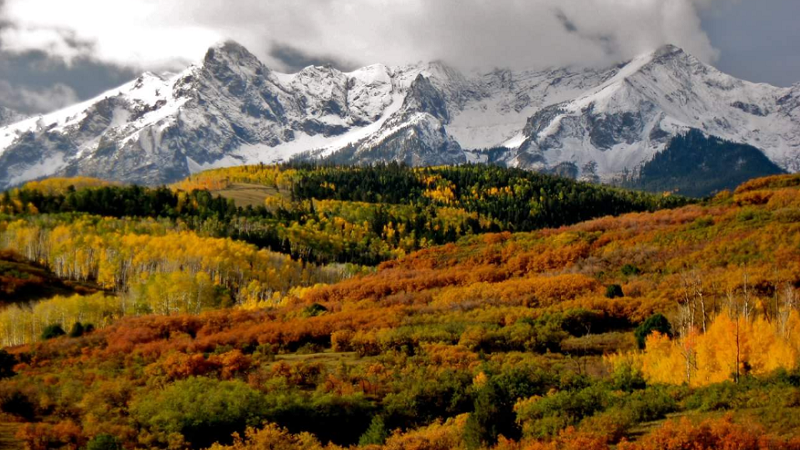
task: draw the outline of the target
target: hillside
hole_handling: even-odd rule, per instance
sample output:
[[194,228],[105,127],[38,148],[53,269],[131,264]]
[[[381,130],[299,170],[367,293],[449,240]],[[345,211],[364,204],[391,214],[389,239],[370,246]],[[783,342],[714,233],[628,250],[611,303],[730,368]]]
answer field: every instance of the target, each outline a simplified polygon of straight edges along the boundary
[[[211,286],[246,294],[249,279],[271,285],[276,301],[141,311],[124,302],[115,308],[131,308],[87,335],[56,338],[9,348],[17,362],[16,375],[0,380],[0,410],[25,422],[18,437],[42,448],[75,447],[91,442],[154,448],[249,448],[330,449],[359,444],[365,448],[474,449],[640,449],[681,448],[800,449],[800,315],[797,298],[800,281],[800,176],[783,175],[753,180],[702,203],[654,211],[648,209],[533,231],[468,234],[445,245],[430,247],[381,264],[375,273],[350,274],[317,286],[317,279],[260,278],[261,265],[277,264],[276,257],[247,244],[171,230],[170,220],[83,217],[74,229],[57,216],[5,220],[2,230],[25,230],[32,222],[43,228],[50,221],[68,231],[97,229],[72,236],[74,240],[101,237],[103,253],[124,255],[112,262],[137,269],[125,276],[155,284],[130,290],[125,302],[145,302],[150,292],[170,292],[150,305],[194,303]],[[328,201],[390,202],[415,192],[424,198],[408,171],[359,172],[365,191],[346,189],[349,169],[313,169],[290,183],[292,195],[319,198],[328,188]],[[492,201],[471,203],[459,183],[437,183],[430,195],[453,199],[453,207],[499,219]],[[242,172],[188,181],[196,184],[257,182]],[[0,330],[6,339],[24,315],[0,312]],[[444,168],[412,173],[447,177],[471,175],[468,167],[455,174]],[[408,181],[401,190],[378,189],[389,175]],[[110,283],[116,266],[98,266]],[[67,329],[78,317],[73,309],[63,325]],[[131,247],[145,252],[126,263]],[[287,276],[300,269],[285,259]],[[308,270],[308,277],[320,276],[322,267]]]
[[692,197],[701,197],[714,194],[723,190],[732,190],[749,179],[784,173],[782,169],[773,163],[760,151],[754,147],[730,142],[705,136],[700,132],[694,130],[686,134],[673,138],[665,149],[643,165],[640,171],[621,184],[628,187],[655,192],[670,191]]
[[84,213],[110,217],[158,217],[169,220],[171,229],[188,229],[208,237],[231,238],[317,264],[348,263],[371,265],[420,249],[455,241],[464,236],[494,231],[521,231],[573,223],[590,218],[632,211],[649,211],[683,205],[690,201],[684,197],[655,195],[600,186],[513,169],[475,165],[413,169],[399,164],[357,168],[307,165],[248,166],[204,172],[167,188],[145,188],[138,186],[88,186],[65,192],[67,179],[53,179],[29,184],[0,198],[0,210],[24,216],[31,211],[43,214]]
[[100,290],[98,286],[88,283],[80,283],[61,279],[46,268],[33,263],[13,251],[7,250],[0,250],[0,292],[3,306],[7,306],[11,302],[28,302],[50,298],[57,295],[91,294]]

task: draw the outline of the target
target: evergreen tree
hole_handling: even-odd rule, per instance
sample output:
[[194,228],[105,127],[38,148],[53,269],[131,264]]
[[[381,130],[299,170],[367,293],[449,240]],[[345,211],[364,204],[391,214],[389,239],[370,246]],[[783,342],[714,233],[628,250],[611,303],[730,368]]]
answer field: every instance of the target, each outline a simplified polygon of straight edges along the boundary
[[57,324],[51,324],[46,327],[42,332],[41,337],[43,340],[47,340],[62,336],[66,334],[61,325]]
[[388,430],[387,431],[383,418],[379,415],[375,415],[372,420],[369,427],[359,439],[358,446],[373,445],[383,445],[386,439],[389,435]]
[[82,323],[80,322],[76,322],[72,327],[69,333],[69,337],[73,337],[74,338],[79,337],[83,335],[85,331],[85,329]]
[[634,334],[639,348],[644,349],[647,336],[651,334],[653,331],[657,331],[670,337],[672,337],[672,327],[669,321],[664,315],[657,313],[648,318],[635,330]]
[[15,356],[10,354],[4,349],[0,349],[0,379],[12,377],[16,374],[13,369],[16,364],[17,364],[17,360]]

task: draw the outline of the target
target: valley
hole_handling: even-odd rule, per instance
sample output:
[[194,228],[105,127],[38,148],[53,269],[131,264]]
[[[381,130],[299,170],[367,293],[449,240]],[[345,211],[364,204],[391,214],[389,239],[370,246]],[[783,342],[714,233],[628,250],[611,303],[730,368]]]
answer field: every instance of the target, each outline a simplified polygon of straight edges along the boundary
[[796,174],[759,178],[700,201],[669,194],[645,194],[512,169],[484,166],[416,168],[392,164],[361,167],[295,165],[238,167],[199,173],[166,188],[149,188],[82,179],[54,179],[31,183],[0,198],[0,240],[10,259],[48,272],[44,285],[90,284],[99,290],[22,299],[0,311],[0,335],[8,356],[0,356],[0,409],[7,422],[20,423],[15,436],[30,448],[76,448],[101,442],[133,448],[369,448],[474,449],[605,448],[656,449],[667,439],[688,445],[797,448],[800,321],[797,294],[800,254],[800,179]]
[[0,0],[0,450],[800,450],[800,55],[797,0],[473,0],[109,1]]

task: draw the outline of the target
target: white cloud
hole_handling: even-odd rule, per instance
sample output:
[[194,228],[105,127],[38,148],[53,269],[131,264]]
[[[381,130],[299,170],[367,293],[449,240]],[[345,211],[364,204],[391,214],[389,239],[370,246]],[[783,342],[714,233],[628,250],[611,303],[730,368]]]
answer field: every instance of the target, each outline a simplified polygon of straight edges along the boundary
[[[570,64],[593,65],[619,62],[666,43],[676,44],[708,62],[718,56],[702,29],[697,10],[723,0],[271,0],[6,0],[2,15],[11,25],[0,32],[3,49],[14,51],[37,49],[68,59],[88,55],[106,62],[150,69],[176,68],[201,58],[208,46],[222,39],[236,39],[273,67],[281,63],[269,58],[271,44],[280,42],[316,55],[328,55],[365,64],[380,62],[394,64],[439,59],[464,67],[486,66],[539,67]],[[76,48],[74,41],[90,43]]]
[[74,90],[68,86],[58,83],[46,88],[42,88],[34,90],[19,86],[14,86],[5,80],[0,80],[0,99],[2,99],[2,105],[15,111],[26,113],[36,113],[47,112],[59,109],[77,102],[78,98]]

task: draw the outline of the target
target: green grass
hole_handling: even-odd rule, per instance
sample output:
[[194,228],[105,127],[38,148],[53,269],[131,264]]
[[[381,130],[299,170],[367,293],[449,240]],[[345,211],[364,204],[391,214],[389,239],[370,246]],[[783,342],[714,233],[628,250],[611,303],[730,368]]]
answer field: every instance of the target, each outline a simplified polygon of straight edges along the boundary
[[237,207],[258,206],[263,206],[266,198],[277,196],[286,196],[275,188],[256,184],[242,183],[233,183],[224,189],[211,191],[215,195],[219,195],[227,199],[233,199]]
[[276,356],[276,361],[311,363],[321,363],[330,367],[336,367],[343,363],[350,365],[354,365],[361,364],[367,358],[359,358],[356,352],[338,352],[327,351],[323,352],[310,354],[299,354],[295,353]]
[[628,441],[635,441],[654,430],[659,428],[667,421],[678,421],[684,416],[693,423],[699,423],[705,420],[721,418],[731,414],[735,423],[744,424],[759,424],[771,434],[782,439],[792,439],[800,437],[800,408],[794,407],[781,407],[777,408],[749,408],[726,411],[701,412],[694,410],[683,411],[670,414],[664,419],[638,424],[630,430],[627,437]]
[[[759,423],[771,434],[787,439],[800,438],[800,407],[765,407],[763,408],[752,408],[736,410],[732,412],[735,421],[742,423]],[[712,417],[723,416],[729,412],[714,412]]]
[[690,419],[693,419],[692,412],[677,412],[675,413],[667,414],[666,418],[654,421],[640,423],[630,429],[626,436],[627,441],[636,441],[642,437],[659,428],[667,421],[676,421],[685,416],[690,416]]
[[580,337],[570,337],[563,341],[561,345],[563,353],[574,355],[601,355],[619,352],[631,351],[635,349],[636,344],[631,331],[624,332],[619,331],[597,334],[592,334]]

